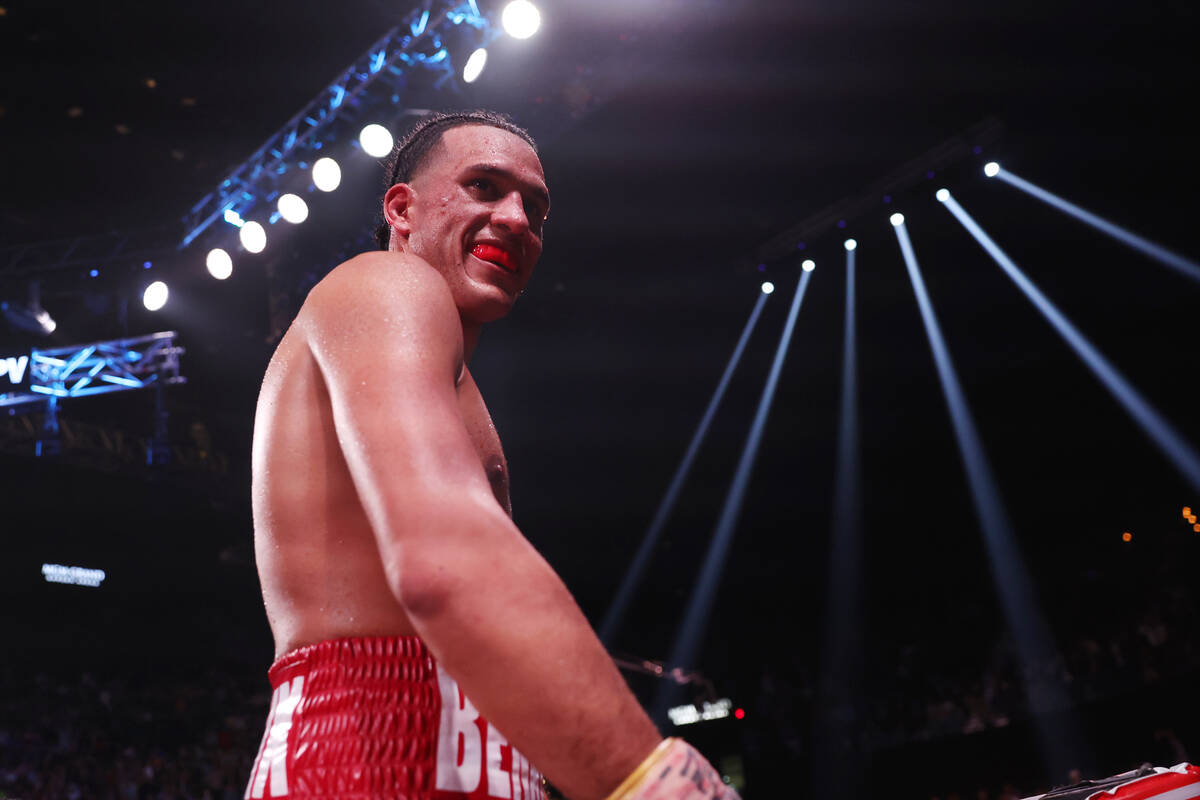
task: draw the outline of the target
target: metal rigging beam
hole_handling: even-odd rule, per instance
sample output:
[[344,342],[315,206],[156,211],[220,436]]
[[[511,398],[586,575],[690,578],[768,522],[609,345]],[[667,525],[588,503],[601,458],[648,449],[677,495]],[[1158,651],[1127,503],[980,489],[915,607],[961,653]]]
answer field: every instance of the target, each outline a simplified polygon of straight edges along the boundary
[[475,0],[423,0],[400,24],[387,32],[305,106],[184,214],[178,223],[158,228],[13,245],[0,248],[0,278],[18,278],[75,267],[94,267],[118,259],[124,261],[153,260],[185,248],[216,221],[224,219],[227,212],[239,219],[260,203],[277,196],[279,182],[290,170],[307,168],[325,146],[337,140],[340,132],[333,123],[363,104],[370,95],[380,95],[380,101],[398,102],[409,74],[416,70],[433,73],[434,87],[458,89],[456,67],[445,42],[448,32],[457,29],[467,34],[476,47],[485,47],[501,34],[501,28],[480,12]]
[[179,357],[185,350],[176,344],[176,332],[170,331],[143,336],[46,350],[34,349],[28,358],[29,385],[27,391],[0,395],[0,407],[146,388],[155,384],[177,384],[187,382],[179,373]]
[[331,138],[330,124],[371,86],[377,85],[398,94],[403,88],[406,71],[416,68],[430,69],[437,74],[436,87],[455,79],[455,70],[443,41],[444,34],[458,25],[475,29],[476,47],[482,47],[500,35],[500,30],[481,14],[474,0],[463,2],[440,2],[425,0],[402,24],[390,30],[232,172],[211,192],[194,205],[183,220],[185,231],[180,247],[184,248],[212,224],[229,213],[242,217],[260,201],[272,194],[277,180],[291,169],[305,166]]
[[166,227],[124,231],[7,246],[0,249],[0,278],[21,278],[33,275],[74,268],[86,269],[100,267],[115,260],[124,262],[151,261],[176,253],[183,226],[176,224]]

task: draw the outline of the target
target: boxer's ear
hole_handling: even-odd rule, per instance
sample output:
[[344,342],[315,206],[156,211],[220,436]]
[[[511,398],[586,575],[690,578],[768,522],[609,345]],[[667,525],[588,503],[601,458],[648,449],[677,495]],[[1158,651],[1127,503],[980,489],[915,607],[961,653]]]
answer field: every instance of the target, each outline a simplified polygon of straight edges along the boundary
[[390,187],[385,194],[383,205],[383,216],[392,232],[393,240],[398,238],[406,242],[412,230],[411,211],[416,195],[415,190],[407,183],[397,183]]

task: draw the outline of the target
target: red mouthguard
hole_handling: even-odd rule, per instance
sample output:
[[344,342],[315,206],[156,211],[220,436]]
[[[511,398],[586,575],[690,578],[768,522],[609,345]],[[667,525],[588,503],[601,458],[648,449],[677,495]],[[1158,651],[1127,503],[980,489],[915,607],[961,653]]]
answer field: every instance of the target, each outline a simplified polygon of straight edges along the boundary
[[487,244],[476,244],[471,251],[474,256],[482,260],[497,264],[505,269],[509,271],[515,271],[516,267],[512,257],[509,252],[493,245]]

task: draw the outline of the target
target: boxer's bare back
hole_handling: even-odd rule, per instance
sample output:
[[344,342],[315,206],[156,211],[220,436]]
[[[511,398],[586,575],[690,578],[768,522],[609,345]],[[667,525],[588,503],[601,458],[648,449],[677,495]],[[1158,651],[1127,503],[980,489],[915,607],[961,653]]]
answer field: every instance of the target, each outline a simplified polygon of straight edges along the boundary
[[[483,323],[504,315],[522,290],[541,251],[541,227],[550,201],[538,157],[518,137],[496,128],[469,126],[445,132],[443,148],[414,191],[392,199],[401,232],[390,252],[362,255],[336,268],[313,291],[267,368],[256,417],[253,489],[258,566],[277,656],[303,645],[343,636],[418,634],[397,596],[397,574],[388,575],[389,541],[426,538],[437,531],[373,527],[363,494],[404,495],[407,502],[420,504],[448,490],[461,492],[460,503],[478,502],[481,475],[497,505],[511,516],[506,463],[494,425],[466,365]],[[492,264],[472,255],[479,241],[502,248]],[[373,465],[358,463],[372,448],[383,457]],[[451,453],[432,469],[420,460]],[[351,452],[345,448],[350,438],[360,438]],[[414,523],[426,516],[419,513],[405,517]],[[462,464],[473,453],[478,465]],[[358,467],[358,487],[351,468]]]
[[[416,631],[388,584],[375,534],[361,504],[338,441],[328,392],[303,327],[293,327],[281,342],[264,379],[257,418],[255,458],[256,556],[277,657],[305,645],[333,638],[370,635],[414,635]],[[511,515],[507,466],[495,427],[471,374],[464,366],[454,391],[463,423],[498,504]]]

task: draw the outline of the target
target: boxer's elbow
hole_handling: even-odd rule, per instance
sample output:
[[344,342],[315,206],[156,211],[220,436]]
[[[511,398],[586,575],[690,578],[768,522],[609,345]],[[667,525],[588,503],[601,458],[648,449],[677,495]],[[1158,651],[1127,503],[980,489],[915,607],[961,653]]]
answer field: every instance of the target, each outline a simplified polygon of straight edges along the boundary
[[426,548],[418,545],[409,547],[396,565],[387,571],[392,592],[410,620],[417,624],[425,622],[444,616],[446,609],[452,607],[463,583],[463,575],[457,574],[451,556],[435,546]]
[[502,548],[503,535],[497,536],[496,526],[511,525],[506,516],[497,520],[491,510],[464,500],[422,515],[420,524],[391,537],[391,546],[384,548],[385,571],[392,593],[411,620],[428,621],[444,615],[447,609],[457,605],[456,600],[469,594],[480,581],[479,570],[487,568]]
[[410,620],[415,622],[437,618],[451,603],[454,593],[452,578],[434,563],[409,559],[407,563],[388,570],[388,577],[392,592]]

